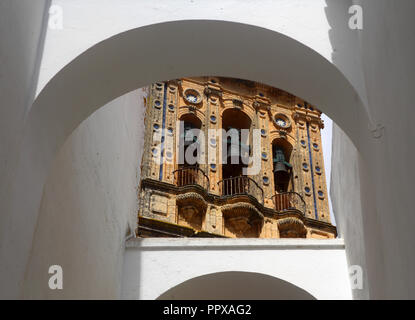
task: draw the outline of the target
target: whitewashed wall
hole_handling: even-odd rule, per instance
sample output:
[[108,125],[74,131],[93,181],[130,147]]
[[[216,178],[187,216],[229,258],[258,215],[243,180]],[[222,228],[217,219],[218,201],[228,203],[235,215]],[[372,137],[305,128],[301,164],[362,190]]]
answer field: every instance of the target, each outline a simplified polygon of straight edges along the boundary
[[340,0],[328,1],[328,18],[331,23],[331,40],[336,50],[333,61],[351,81],[360,94],[367,102],[366,106],[375,126],[369,126],[374,148],[369,157],[363,158],[361,149],[359,153],[338,126],[334,127],[333,138],[332,188],[331,193],[336,219],[345,241],[350,263],[362,265],[365,271],[365,290],[355,292],[357,298],[386,299],[415,299],[415,258],[413,247],[415,240],[413,229],[415,223],[413,186],[415,175],[413,168],[415,127],[413,123],[415,94],[413,76],[415,72],[415,43],[413,35],[415,28],[415,20],[411,18],[415,10],[415,1],[363,0],[353,2],[362,5],[364,16],[363,31],[352,31],[342,27],[342,21],[347,21],[346,4]]
[[326,0],[260,0],[223,0],[209,1],[197,0],[193,1],[183,0],[159,0],[155,1],[137,0],[53,0],[52,4],[61,8],[63,15],[63,29],[49,29],[45,45],[45,52],[42,63],[38,89],[38,93],[55,74],[78,55],[101,41],[124,31],[148,25],[170,21],[191,20],[202,19],[237,22],[254,25],[279,32],[299,41],[313,49],[330,61],[332,49],[329,37],[329,25],[325,14]]
[[[65,143],[54,162],[50,175],[46,183],[29,262],[27,267],[23,293],[25,298],[32,299],[114,299],[119,297],[121,282],[121,271],[124,249],[124,240],[130,230],[134,230],[136,225],[137,203],[137,192],[139,177],[138,162],[142,155],[143,138],[140,136],[144,113],[143,98],[146,92],[140,89],[116,99],[94,113],[77,128]],[[51,265],[60,265],[63,269],[63,290],[51,290],[48,286],[49,277],[48,270]]]
[[[7,211],[6,203],[9,199],[8,193],[11,181],[15,179],[13,170],[17,161],[20,143],[26,118],[34,100],[37,87],[46,29],[47,15],[50,1],[44,0],[35,1],[29,0],[2,0],[0,4],[0,146],[0,273],[6,275],[1,277],[0,298],[15,297],[19,294],[16,289],[22,284],[22,277],[19,281],[9,275],[15,272],[22,274],[24,267],[21,263],[19,267],[14,263],[17,258],[16,248],[21,248],[20,244],[12,249],[12,244],[16,242],[7,236],[19,233],[14,228],[11,212]],[[24,202],[24,197],[20,196],[19,200]],[[26,239],[30,241],[31,234]],[[20,236],[25,238],[25,234]]]
[[[351,299],[351,291],[348,274],[343,240],[266,239],[135,239],[127,242],[124,263],[122,297],[128,299],[155,299],[168,290],[190,279],[208,274],[229,271],[253,272],[272,276],[285,281],[304,290],[317,299]],[[198,292],[204,288],[193,288]],[[235,288],[241,286],[235,283]],[[273,289],[278,291],[277,287]]]
[[[126,0],[107,0],[93,1],[70,0],[54,2],[63,7],[63,30],[49,30],[39,80],[38,92],[64,66],[87,48],[121,31],[157,22],[201,18],[235,21],[253,24],[283,33],[307,45],[335,64],[350,81],[359,94],[370,117],[366,132],[361,131],[360,151],[360,156],[351,149],[332,170],[335,184],[335,169],[339,172],[353,166],[343,166],[342,162],[352,163],[362,155],[359,165],[344,176],[349,178],[332,191],[333,204],[338,210],[335,214],[345,240],[350,263],[356,260],[367,271],[368,283],[362,297],[380,298],[385,297],[415,297],[415,258],[413,251],[415,217],[413,213],[413,184],[415,172],[412,168],[414,127],[412,123],[414,94],[413,85],[415,46],[413,40],[414,21],[412,17],[415,2],[411,0],[392,1],[386,0],[344,1],[340,0],[264,1],[259,7],[257,1],[177,2],[173,7],[168,0],[154,2]],[[21,202],[20,182],[30,175],[35,191],[38,171],[30,169],[30,163],[23,163],[21,172],[11,170],[18,157],[7,146],[3,154],[6,165],[1,167],[5,174],[1,182],[1,226],[2,290],[2,296],[19,297],[37,216],[31,205],[36,202],[27,191],[25,201]],[[44,2],[25,2],[32,7],[21,7],[14,1],[2,2],[2,14],[7,17],[17,12],[23,17],[14,26],[26,26],[27,29],[12,28],[9,39],[19,39],[9,45],[8,59],[2,58],[2,64],[17,63],[17,78],[30,85],[20,87],[21,91],[9,90],[8,77],[1,78],[1,86],[10,92],[9,97],[30,96],[33,83],[29,79],[34,73],[25,67],[25,62],[35,70],[32,58],[37,45],[30,42],[32,26],[39,29]],[[30,104],[19,100],[11,101],[2,97],[2,121],[5,125],[0,137],[12,148],[19,148],[17,137],[21,134],[24,121],[22,113]],[[348,8],[353,3],[361,3],[364,8],[364,31],[352,31],[347,28]],[[359,195],[362,202],[353,213],[362,219],[346,219],[348,204],[343,200],[349,198],[358,201]],[[25,148],[40,147],[29,143],[43,136],[40,128],[39,135],[27,138]],[[350,110],[344,107],[342,116],[347,117],[356,111],[351,103]],[[347,139],[339,135],[339,148],[347,147]],[[378,124],[383,128],[378,140],[378,132],[369,133]],[[365,242],[356,244],[353,231]],[[36,117],[32,129],[44,122]],[[348,127],[349,134],[361,124]],[[59,101],[51,94],[46,101]],[[27,56],[19,57],[18,52],[28,52]],[[339,97],[339,104],[350,96]],[[353,184],[357,175],[360,181],[359,185]],[[25,18],[30,13],[37,21]],[[29,42],[30,51],[23,51]],[[17,185],[15,194],[10,186]],[[53,152],[46,147],[43,153]],[[259,80],[258,73],[250,71]],[[326,90],[329,97],[333,90]],[[13,73],[13,67],[7,72]]]
[[[155,2],[128,0],[91,0],[87,1],[77,0],[56,0],[51,3],[62,9],[62,29],[48,28],[41,64],[37,93],[40,94],[45,85],[67,64],[87,49],[112,36],[127,30],[155,23],[175,20],[198,19],[208,19],[232,21],[252,24],[278,31],[301,40],[322,54],[326,58],[330,58],[330,47],[327,30],[329,25],[325,19],[324,8],[325,4],[324,0],[297,0],[263,1],[259,9],[256,1],[199,1],[192,3],[182,0],[178,1],[172,6],[171,1],[163,0]],[[10,196],[11,190],[6,190],[4,197],[8,200],[1,204],[5,208],[3,217],[10,227],[2,229],[2,235],[6,248],[2,253],[2,258],[11,257],[4,266],[4,280],[9,289],[6,295],[13,297],[20,295],[23,270],[27,267],[33,233],[36,223],[36,217],[28,218],[14,212],[10,208],[19,196]],[[12,182],[21,179],[11,176],[2,181],[2,187],[8,188]],[[21,232],[22,237],[18,244],[13,245],[15,231]],[[8,160],[13,162],[13,156]],[[9,109],[10,115],[14,112]],[[252,15],[253,10],[257,13]]]

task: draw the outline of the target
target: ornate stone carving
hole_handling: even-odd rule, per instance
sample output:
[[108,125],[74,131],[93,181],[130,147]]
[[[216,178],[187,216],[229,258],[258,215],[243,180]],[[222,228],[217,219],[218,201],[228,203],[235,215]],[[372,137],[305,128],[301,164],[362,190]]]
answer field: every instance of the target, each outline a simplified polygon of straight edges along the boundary
[[[146,129],[141,177],[140,203],[139,215],[152,220],[151,225],[146,225],[146,236],[161,236],[156,230],[163,230],[164,234],[212,236],[241,237],[303,237],[310,228],[335,236],[336,230],[329,222],[327,197],[304,197],[304,208],[296,203],[280,201],[278,205],[271,198],[276,194],[298,192],[302,194],[307,186],[311,195],[319,190],[327,194],[324,173],[321,148],[315,148],[314,144],[321,146],[320,129],[323,125],[320,117],[321,113],[313,106],[306,105],[303,100],[278,89],[273,88],[250,81],[222,78],[198,77],[170,81],[152,85],[149,92],[145,123]],[[174,123],[180,119],[199,119],[201,124],[197,125],[205,134],[207,147],[212,147],[212,153],[219,160],[222,146],[218,141],[212,144],[208,130],[229,127],[230,118],[225,119],[227,109],[242,109],[233,111],[246,113],[250,120],[243,125],[253,131],[258,128],[261,132],[261,169],[247,189],[245,183],[230,184],[225,188],[219,183],[234,178],[241,178],[239,171],[227,168],[215,162],[214,166],[200,164],[200,168],[206,172],[207,184],[194,183],[180,184],[174,172],[178,169],[175,137],[181,133],[174,130]],[[292,165],[293,175],[285,191],[284,186],[276,190],[275,185],[274,162],[276,148],[282,148],[288,163]],[[166,128],[167,134],[162,142],[161,128]],[[277,124],[275,115],[286,115]],[[310,172],[318,166],[319,170],[312,176]],[[264,218],[269,220],[268,226],[264,227]],[[303,170],[303,163],[308,164],[308,170]],[[206,150],[201,152],[202,157],[206,157]],[[306,121],[311,125],[307,131]],[[167,108],[164,114],[164,100]],[[250,146],[258,141],[250,141]],[[152,154],[152,149],[156,149],[156,154]],[[167,84],[169,90],[163,90]],[[166,145],[172,139],[172,145]],[[238,126],[233,122],[232,127]],[[314,182],[316,187],[312,188]]]
[[278,220],[277,222],[280,235],[281,238],[303,238],[307,235],[307,230],[304,225],[303,221],[297,218],[293,217],[286,217],[288,218],[283,218]]

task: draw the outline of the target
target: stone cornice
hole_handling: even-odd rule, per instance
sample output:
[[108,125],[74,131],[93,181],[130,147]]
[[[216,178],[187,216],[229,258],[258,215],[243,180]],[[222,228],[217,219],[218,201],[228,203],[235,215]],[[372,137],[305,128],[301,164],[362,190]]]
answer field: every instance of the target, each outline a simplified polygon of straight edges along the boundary
[[345,250],[344,239],[338,239],[292,239],[276,238],[278,239],[260,238],[199,238],[179,238],[175,239],[167,238],[132,238],[126,242],[126,248],[138,250],[187,250],[244,250],[262,250],[267,249],[271,250],[286,249],[301,250],[305,249],[314,250]]
[[271,217],[278,220],[278,219],[292,217],[303,221],[305,226],[322,230],[332,233],[337,237],[337,228],[329,223],[324,221],[317,220],[306,217],[298,210],[294,209],[283,212],[279,212],[271,208],[266,207],[260,203],[256,198],[250,195],[221,196],[210,193],[205,189],[198,185],[190,185],[182,187],[178,187],[172,184],[148,178],[142,180],[141,188],[145,188],[147,187],[154,188],[174,194],[183,194],[189,192],[196,192],[208,203],[219,206],[240,201],[241,202],[247,202],[254,206],[258,210],[266,217]]

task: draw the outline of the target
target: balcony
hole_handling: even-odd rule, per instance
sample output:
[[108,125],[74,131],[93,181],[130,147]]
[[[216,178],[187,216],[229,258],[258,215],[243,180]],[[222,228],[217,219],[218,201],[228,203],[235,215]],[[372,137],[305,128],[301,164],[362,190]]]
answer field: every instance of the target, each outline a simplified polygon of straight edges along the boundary
[[[305,215],[306,204],[301,195],[295,192],[287,192],[285,193],[274,194],[273,198],[275,206],[275,210],[279,213],[284,214],[284,218],[278,219],[278,227],[280,235],[280,238],[306,238],[307,230],[302,219]],[[298,216],[300,213],[301,217]]]
[[[200,190],[198,191],[193,188],[189,190],[182,190],[183,193],[179,192],[176,198],[176,203],[178,207],[178,224],[179,224],[185,227],[190,227],[196,230],[202,230],[203,219],[208,205],[204,197],[200,194]],[[195,166],[187,166],[173,171],[176,187],[202,187],[207,193],[209,189],[209,178],[201,169]]]
[[240,176],[234,177],[224,179],[218,182],[220,192],[222,196],[230,196],[245,195],[249,195],[257,199],[260,204],[264,204],[264,194],[263,190],[253,179],[246,176]]
[[260,233],[264,220],[264,216],[255,204],[245,198],[247,196],[251,196],[263,205],[264,201],[264,193],[261,187],[252,179],[246,176],[239,176],[237,177],[227,178],[218,182],[220,194],[221,194],[222,198],[236,198],[229,201],[221,207],[222,212],[225,220],[225,235],[232,237],[258,237]]
[[276,194],[273,196],[273,200],[275,205],[275,210],[282,213],[286,212],[299,211],[304,217],[305,213],[306,205],[301,195],[295,192],[288,192],[284,193]]
[[209,191],[209,187],[210,183],[208,177],[203,170],[195,166],[190,166],[186,167],[180,168],[173,172],[174,176],[175,186],[181,187],[193,185],[197,185],[201,187],[207,191]]

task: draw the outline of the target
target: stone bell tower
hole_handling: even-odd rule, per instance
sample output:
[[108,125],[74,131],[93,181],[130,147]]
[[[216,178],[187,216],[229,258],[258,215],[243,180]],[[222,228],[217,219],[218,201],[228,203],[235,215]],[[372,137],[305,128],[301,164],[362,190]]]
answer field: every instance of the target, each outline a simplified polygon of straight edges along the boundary
[[330,222],[326,183],[320,132],[324,127],[320,111],[301,99],[281,90],[250,81],[216,77],[197,77],[162,82],[151,85],[146,105],[144,156],[142,162],[137,235],[141,237],[208,237],[257,238],[336,238],[336,229]]

